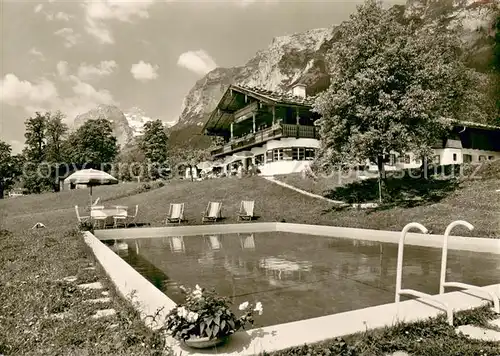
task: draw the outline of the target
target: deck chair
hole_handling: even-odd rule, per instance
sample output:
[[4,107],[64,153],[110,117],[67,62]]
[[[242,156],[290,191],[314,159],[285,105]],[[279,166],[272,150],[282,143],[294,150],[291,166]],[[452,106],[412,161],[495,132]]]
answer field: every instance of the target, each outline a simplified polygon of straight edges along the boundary
[[241,201],[240,209],[237,220],[252,220],[254,215],[254,201]]
[[92,206],[96,206],[99,202],[100,201],[100,197],[98,197],[92,204]]
[[79,214],[79,210],[77,205],[75,205],[75,209],[77,218],[79,223],[84,223],[90,220],[90,216],[82,216]]
[[221,202],[209,202],[205,211],[203,214],[202,219],[202,223],[206,221],[216,222],[218,218],[219,219],[222,218],[222,214],[221,210],[222,204]]
[[245,235],[241,236],[240,234],[240,240],[241,248],[244,249],[255,249],[255,243],[254,234],[248,234],[250,235]]
[[166,224],[171,223],[175,223],[176,221],[179,225],[184,219],[184,214],[183,216],[184,210],[184,203],[171,203],[169,208],[169,212],[167,217],[166,220]]

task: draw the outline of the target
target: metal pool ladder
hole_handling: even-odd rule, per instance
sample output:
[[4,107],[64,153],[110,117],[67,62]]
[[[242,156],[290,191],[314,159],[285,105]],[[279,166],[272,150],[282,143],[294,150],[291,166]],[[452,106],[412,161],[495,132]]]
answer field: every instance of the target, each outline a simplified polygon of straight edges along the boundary
[[450,233],[453,228],[460,225],[467,227],[471,232],[474,228],[474,226],[466,221],[461,220],[457,220],[449,224],[445,231],[443,244],[441,266],[440,283],[439,294],[444,294],[445,287],[451,287],[463,289],[469,289],[483,292],[488,294],[489,298],[493,303],[495,313],[500,314],[500,305],[498,297],[495,296],[495,294],[481,287],[463,283],[457,282],[446,282],[447,261],[448,243]]
[[397,267],[395,302],[397,304],[399,304],[401,295],[410,295],[418,298],[427,299],[431,300],[443,306],[446,311],[448,324],[453,325],[453,311],[450,306],[446,303],[429,294],[410,289],[401,289],[402,275],[403,262],[404,242],[407,234],[410,229],[414,228],[419,229],[422,233],[427,234],[428,230],[421,224],[413,222],[406,225],[403,229],[401,233],[398,246]]

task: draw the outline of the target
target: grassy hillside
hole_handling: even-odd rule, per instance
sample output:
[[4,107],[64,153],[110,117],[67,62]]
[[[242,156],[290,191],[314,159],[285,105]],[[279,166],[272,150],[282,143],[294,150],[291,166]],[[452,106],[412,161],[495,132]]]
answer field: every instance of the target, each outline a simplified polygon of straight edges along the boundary
[[[127,205],[132,208],[135,204],[139,204],[139,213],[138,222],[155,226],[162,226],[171,202],[186,202],[186,224],[201,224],[201,215],[209,200],[222,201],[224,220],[219,223],[235,223],[240,201],[244,199],[256,200],[255,212],[259,217],[255,221],[281,221],[297,223],[319,224],[363,228],[395,230],[399,230],[406,224],[413,221],[421,222],[436,233],[441,233],[452,220],[463,219],[475,225],[474,236],[499,237],[500,219],[498,215],[500,208],[500,194],[495,191],[500,188],[500,181],[496,179],[463,182],[456,190],[446,192],[446,196],[436,203],[410,207],[394,207],[368,211],[351,209],[338,211],[328,202],[306,196],[258,177],[251,177],[243,179],[225,178],[198,182],[180,181],[167,183],[164,187],[139,194],[131,195],[135,187],[102,187],[98,195],[107,199],[106,205]],[[87,195],[83,192],[44,195],[22,198],[17,201],[12,201],[12,210],[7,201],[0,203],[0,215],[4,211],[4,228],[14,231],[29,228],[38,221],[42,222],[50,228],[60,229],[77,225],[73,206],[77,203],[81,205],[87,203]],[[467,236],[468,232],[464,230],[459,232]],[[26,199],[26,204],[22,204],[22,199]]]

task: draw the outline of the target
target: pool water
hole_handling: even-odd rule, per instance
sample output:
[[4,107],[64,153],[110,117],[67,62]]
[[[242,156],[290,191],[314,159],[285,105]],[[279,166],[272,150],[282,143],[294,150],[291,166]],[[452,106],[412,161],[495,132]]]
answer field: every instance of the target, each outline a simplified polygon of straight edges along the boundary
[[[181,285],[193,287],[197,284],[208,289],[214,287],[219,294],[229,297],[234,303],[235,313],[239,304],[245,301],[262,302],[265,314],[256,318],[256,326],[265,326],[321,316],[394,302],[397,255],[397,245],[384,243],[279,232],[268,233],[208,235],[204,236],[183,236],[106,242],[113,250],[176,303],[183,302],[183,295],[179,289]],[[447,280],[474,284],[480,286],[500,283],[500,259],[498,255],[463,251],[448,251]],[[441,254],[441,249],[411,246],[407,245],[405,249],[402,287],[433,294],[438,294]]]

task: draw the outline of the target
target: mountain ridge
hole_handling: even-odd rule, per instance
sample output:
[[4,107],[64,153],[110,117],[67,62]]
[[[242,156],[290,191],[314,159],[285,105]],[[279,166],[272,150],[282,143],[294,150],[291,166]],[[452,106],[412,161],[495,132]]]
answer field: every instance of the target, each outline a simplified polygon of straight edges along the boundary
[[[243,65],[229,68],[218,67],[196,82],[184,99],[179,120],[172,128],[171,140],[173,145],[207,146],[208,140],[202,136],[201,129],[223,94],[230,84],[240,84],[278,91],[287,90],[298,81],[304,82],[308,88],[308,92],[314,94],[329,87],[329,79],[327,71],[326,56],[336,38],[338,24],[329,27],[313,29],[288,35],[275,37],[267,48],[260,50]],[[474,54],[469,61],[471,66],[480,70],[485,68],[492,53],[491,32],[495,18],[500,8],[499,2],[495,0],[408,0],[406,5],[395,5],[390,8],[405,18],[419,18],[424,26],[440,21],[445,23],[448,28],[456,28],[461,21],[465,25],[462,34],[469,51]]]

